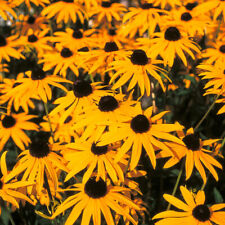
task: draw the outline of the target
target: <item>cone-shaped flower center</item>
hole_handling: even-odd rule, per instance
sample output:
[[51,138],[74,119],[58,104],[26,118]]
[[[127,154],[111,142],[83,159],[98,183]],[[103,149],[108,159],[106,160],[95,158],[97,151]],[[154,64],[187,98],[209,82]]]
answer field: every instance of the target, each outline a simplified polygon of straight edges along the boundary
[[4,36],[0,35],[0,47],[6,46],[7,44],[7,42]]
[[225,53],[225,45],[221,45],[223,46],[220,46],[219,51],[223,53]]
[[186,12],[181,15],[181,20],[186,21],[190,21],[192,18],[191,14],[188,12]]
[[101,178],[97,181],[96,182],[96,177],[91,177],[86,183],[84,189],[85,193],[91,198],[97,199],[98,198],[104,197],[107,193],[107,185],[105,181],[104,182],[102,178]]
[[79,49],[78,48],[78,52],[88,52],[89,50],[89,48],[87,47],[83,47]]
[[72,119],[72,116],[68,116],[64,122],[65,124],[69,123]]
[[109,52],[118,51],[119,49],[116,43],[114,42],[106,42],[104,49],[105,52]]
[[131,120],[131,126],[132,130],[136,133],[142,133],[147,132],[150,128],[150,123],[146,116],[141,114],[140,114],[136,116]]
[[40,68],[37,66],[36,66],[32,69],[31,78],[33,80],[41,80],[45,78],[46,76],[45,72]]
[[114,111],[117,107],[118,108],[119,105],[116,99],[112,96],[102,96],[104,97],[100,97],[102,98],[100,99],[98,107],[99,109],[100,110],[104,112]]
[[30,15],[27,21],[27,23],[32,24],[34,24],[36,19],[35,17],[31,16]]
[[115,36],[116,34],[116,30],[114,29],[109,29],[108,34],[111,36]]
[[107,8],[111,7],[112,3],[113,2],[106,1],[102,1],[101,6],[105,8]]
[[181,37],[180,31],[175,27],[171,27],[167,28],[167,29],[164,35],[165,39],[169,41],[176,41],[180,39]]
[[32,43],[37,41],[38,39],[36,35],[33,34],[28,36],[28,41]]
[[152,3],[144,3],[139,6],[143,9],[147,9],[154,8]]
[[148,64],[148,58],[145,52],[145,51],[138,49],[140,50],[134,50],[132,54],[130,59],[131,61],[134,65],[144,65]]
[[72,51],[68,48],[64,48],[60,51],[62,52],[60,53],[63,58],[68,58],[72,56],[73,55]]
[[190,3],[186,4],[185,8],[188,10],[192,10],[194,8],[198,5],[198,2],[193,2],[195,3]]
[[93,91],[91,84],[87,81],[83,80],[78,80],[74,82],[73,86],[73,90],[76,97],[80,98],[90,95]]
[[187,147],[189,149],[193,151],[199,150],[200,146],[200,140],[198,134],[190,134],[186,136],[183,139],[183,141]]
[[13,117],[9,115],[10,116],[6,115],[2,121],[2,126],[5,128],[9,128],[13,127],[16,123],[16,119]]
[[75,39],[79,39],[83,38],[83,33],[79,30],[74,30],[73,35],[72,35]]
[[107,145],[103,146],[96,146],[96,145],[94,142],[91,147],[91,152],[96,155],[101,155],[106,154],[108,150],[108,146]]
[[48,156],[49,152],[50,154],[50,149],[48,144],[48,140],[50,136],[50,133],[48,132],[44,132],[40,131],[42,132],[38,132],[34,138],[33,138],[29,147],[29,151],[32,156],[38,158],[42,158]]
[[211,213],[209,207],[207,205],[201,204],[203,205],[199,205],[194,208],[192,212],[193,217],[197,219],[199,221],[204,222],[209,220],[211,216]]

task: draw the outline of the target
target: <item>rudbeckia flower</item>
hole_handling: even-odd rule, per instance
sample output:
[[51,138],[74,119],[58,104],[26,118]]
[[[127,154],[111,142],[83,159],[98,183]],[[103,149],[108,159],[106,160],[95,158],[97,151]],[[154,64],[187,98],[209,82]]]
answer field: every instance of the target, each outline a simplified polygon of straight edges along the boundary
[[[164,83],[163,85],[162,79],[159,73],[160,73],[169,79],[166,75],[165,70],[155,65],[164,63],[160,60],[157,60],[148,56],[144,50],[137,49],[131,54],[127,57],[123,59],[117,59],[110,64],[110,68],[106,71],[114,70],[116,71],[112,76],[110,82],[111,83],[115,82],[113,85],[112,89],[116,89],[122,86],[129,81],[129,83],[127,91],[132,90],[137,83],[141,92],[141,97],[146,93],[149,97],[151,88],[150,80],[150,76],[154,77],[159,83],[163,90],[165,90]],[[117,80],[115,80],[119,77],[121,77]]]
[[[20,208],[19,203],[20,200],[23,200],[28,202],[33,205],[34,205],[34,202],[29,198],[25,195],[17,190],[19,188],[25,188],[34,184],[34,182],[22,181],[18,181],[12,180],[11,182],[7,182],[6,179],[7,176],[9,172],[8,173],[6,162],[6,156],[7,152],[5,151],[1,156],[1,164],[0,168],[2,176],[1,175],[0,182],[0,194],[1,200],[5,201],[8,205],[9,202],[13,206],[17,208]],[[1,204],[0,211],[0,216],[1,214],[1,209],[2,205]]]
[[53,74],[55,75],[58,74],[62,75],[65,78],[68,74],[68,69],[69,69],[73,72],[75,76],[79,76],[79,66],[78,68],[79,61],[80,61],[76,50],[73,50],[69,47],[64,47],[60,45],[56,45],[56,47],[52,52],[46,53],[40,58],[39,63],[43,63],[43,70],[46,71],[50,70],[54,68]]
[[103,96],[110,92],[111,91],[103,90],[104,86],[100,86],[101,82],[97,82],[91,83],[82,79],[77,79],[73,84],[72,90],[68,91],[67,90],[66,96],[58,98],[53,103],[59,105],[51,111],[49,115],[52,116],[59,112],[64,112],[59,122],[62,123],[72,114],[76,116],[77,115],[86,111],[87,108],[90,109],[90,106],[95,104],[95,101],[97,101]]
[[34,123],[29,121],[29,120],[34,118],[37,116],[32,115],[28,115],[25,113],[19,113],[17,114],[1,115],[0,128],[0,150],[2,150],[4,146],[10,137],[11,137],[14,143],[22,150],[24,150],[26,145],[27,146],[30,142],[30,138],[25,134],[24,130],[38,130],[38,126]]
[[201,55],[203,59],[206,58],[204,62],[207,64],[212,64],[223,63],[224,65],[225,61],[225,41],[219,37],[218,38],[215,42],[210,43],[210,47],[206,48],[202,53],[202,55]]
[[96,31],[95,29],[90,29],[83,31],[85,30],[80,29],[76,29],[66,28],[65,32],[61,31],[54,32],[53,37],[49,37],[49,41],[54,42],[56,42],[63,46],[71,49],[72,50],[77,50],[84,47],[95,47],[97,40],[96,41],[96,36],[92,37],[93,35]]
[[28,195],[32,193],[33,188],[35,189],[38,195],[40,195],[43,188],[44,183],[46,183],[46,179],[51,179],[54,185],[54,190],[56,191],[58,187],[58,181],[57,170],[59,169],[63,171],[68,171],[67,167],[65,166],[66,162],[58,153],[58,152],[54,150],[54,144],[48,143],[48,139],[49,135],[43,132],[39,132],[32,140],[29,146],[28,150],[24,150],[18,157],[18,160],[12,171],[8,175],[6,178],[6,182],[17,176],[22,174],[21,181],[26,181],[35,182],[35,185],[27,188]]
[[[201,140],[198,135],[198,134],[194,132],[193,128],[187,129],[186,135],[183,131],[178,132],[178,136],[183,141],[180,143],[171,143],[169,142],[165,143],[171,150],[171,152],[165,151],[160,152],[157,158],[162,157],[162,158],[169,157],[171,158],[164,164],[164,168],[168,168],[178,163],[181,159],[185,157],[185,162],[186,180],[189,179],[192,173],[195,166],[199,173],[205,184],[206,182],[206,177],[205,168],[209,170],[209,171],[218,182],[218,176],[214,166],[222,169],[221,164],[216,160],[212,151],[206,149],[207,146],[209,146],[218,141],[218,139]],[[203,164],[205,167],[204,169]]]
[[16,85],[11,90],[0,97],[1,102],[5,102],[10,101],[11,97],[14,101],[14,105],[16,110],[18,110],[21,105],[22,107],[24,103],[28,103],[28,99],[34,98],[36,99],[40,99],[46,103],[47,101],[52,99],[52,91],[49,85],[52,85],[66,91],[67,89],[62,85],[59,83],[62,82],[71,83],[71,81],[62,78],[56,75],[47,75],[47,73],[43,71],[40,67],[36,65],[36,66],[33,67],[32,71],[27,71],[23,74],[27,77],[21,77],[16,80]]
[[188,225],[192,224],[193,225],[211,225],[215,224],[220,225],[225,224],[225,211],[222,210],[225,208],[225,203],[215,204],[209,207],[205,202],[205,194],[203,190],[198,191],[196,195],[195,195],[186,188],[184,186],[180,186],[180,190],[182,195],[185,202],[184,202],[173,196],[168,194],[163,195],[164,199],[181,211],[170,210],[159,213],[153,217],[153,220],[160,219],[160,221],[156,222],[155,221],[155,225],[169,225],[173,224],[176,225],[181,224]]
[[137,7],[130,7],[128,12],[124,15],[123,20],[124,28],[123,30],[124,36],[134,37],[137,33],[141,36],[147,31],[149,35],[153,34],[155,30],[157,25],[159,25],[161,21],[161,17],[160,14],[166,14],[168,13],[164,10],[154,7],[153,4],[149,3],[144,3]]
[[104,181],[108,175],[112,179],[113,183],[120,181],[124,181],[124,177],[123,172],[120,165],[126,166],[128,162],[127,159],[123,158],[118,162],[113,162],[116,155],[119,144],[115,145],[97,146],[96,143],[98,143],[91,138],[89,140],[85,141],[78,139],[75,140],[75,143],[70,143],[62,147],[66,149],[61,151],[61,153],[68,162],[67,166],[69,170],[69,172],[65,178],[65,182],[72,178],[72,177],[80,172],[85,169],[86,169],[82,178],[84,183],[89,179],[95,170],[97,169],[96,176],[102,178]]
[[222,13],[223,19],[224,21],[225,19],[225,2],[222,0],[210,0],[205,2],[204,1],[201,5],[200,3],[196,8],[196,11],[198,11],[200,15],[201,14],[205,13],[209,11],[213,11],[213,20],[216,20]]
[[45,7],[45,5],[50,3],[50,1],[48,0],[12,0],[13,3],[18,6],[22,4],[22,3],[26,3],[24,4],[30,9],[32,5],[33,4],[37,6],[40,6]]
[[101,212],[103,215],[105,220],[108,225],[115,224],[111,211],[111,209],[120,215],[125,216],[128,220],[134,224],[136,224],[135,220],[121,207],[121,204],[128,207],[132,209],[139,210],[139,207],[128,198],[121,192],[129,192],[129,189],[117,186],[113,186],[100,178],[96,180],[96,177],[91,177],[86,183],[74,184],[70,190],[77,192],[73,195],[69,197],[60,205],[58,207],[51,218],[53,219],[60,214],[64,212],[69,208],[73,207],[71,212],[64,225],[73,225],[83,211],[81,224],[90,224],[91,216],[94,225],[101,225]]
[[21,44],[17,38],[17,36],[15,35],[8,37],[7,38],[0,34],[0,61],[4,60],[3,59],[7,61],[10,61],[10,57],[17,58],[15,59],[24,58],[24,56],[17,50],[18,48]]
[[147,2],[153,3],[154,6],[159,6],[163,9],[170,7],[175,8],[177,6],[181,6],[181,1],[179,0],[147,0]]
[[3,0],[1,0],[0,3],[0,16],[5,20],[11,19],[10,18],[9,14],[10,15],[11,15],[15,18],[17,18],[17,16],[15,12],[12,8],[13,8],[13,6],[12,2],[7,1]]
[[60,1],[54,2],[49,5],[42,10],[41,14],[44,16],[46,16],[47,19],[52,19],[50,18],[56,17],[56,23],[58,24],[63,21],[65,24],[70,20],[72,20],[74,24],[79,19],[83,25],[84,21],[84,20],[87,16],[81,4],[80,4],[75,0],[62,0]]
[[78,3],[79,1],[82,5],[83,3],[87,10],[89,10],[92,6],[96,6],[98,4],[99,0],[78,0]]
[[139,161],[142,151],[143,146],[152,164],[153,168],[157,167],[156,166],[156,162],[155,151],[158,148],[163,149],[166,151],[170,151],[168,147],[159,139],[169,140],[178,143],[183,143],[178,138],[170,134],[170,132],[182,129],[182,126],[175,124],[164,124],[156,123],[168,112],[166,111],[162,112],[153,116],[152,115],[153,111],[153,107],[149,107],[143,112],[139,103],[133,110],[133,115],[131,120],[122,123],[118,125],[118,128],[108,132],[102,135],[98,144],[97,145],[101,146],[123,140],[123,144],[119,150],[117,156],[114,158],[117,163],[123,156],[127,152],[131,149],[132,150],[130,164],[130,169],[133,170],[137,165]]
[[94,23],[96,23],[96,26],[102,23],[106,22],[111,23],[113,19],[114,20],[118,21],[121,20],[121,15],[127,10],[123,4],[119,3],[114,3],[111,1],[105,0],[107,1],[102,0],[97,6],[93,6],[88,12],[88,16],[90,17],[94,17]]
[[182,29],[177,26],[169,26],[161,32],[154,33],[154,38],[151,40],[152,44],[151,48],[149,50],[152,54],[150,55],[154,58],[158,56],[159,54],[164,60],[164,65],[168,65],[167,64],[171,67],[173,66],[176,55],[178,55],[180,59],[181,59],[185,66],[187,66],[187,60],[185,55],[184,52],[188,54],[194,61],[195,57],[195,54],[194,56],[193,51],[197,53],[201,53],[195,42],[189,39],[187,33],[183,32]]

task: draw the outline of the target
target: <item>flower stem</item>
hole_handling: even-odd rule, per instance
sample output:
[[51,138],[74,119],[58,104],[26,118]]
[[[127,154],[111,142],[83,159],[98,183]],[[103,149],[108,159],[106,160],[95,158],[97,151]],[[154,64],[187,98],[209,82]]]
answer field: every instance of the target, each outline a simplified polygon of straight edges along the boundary
[[51,123],[49,116],[48,107],[47,108],[47,103],[44,102],[44,106],[46,115],[48,120],[50,131],[53,141],[54,142],[55,142],[54,137],[54,135]]
[[195,132],[199,127],[206,118],[213,108],[216,102],[216,101],[219,97],[219,95],[217,95],[214,99],[213,103],[211,104],[207,111],[202,118],[195,127],[194,130]]
[[[175,185],[173,189],[172,196],[175,196],[179,183],[183,172],[183,170],[185,163],[184,159],[183,159],[180,171],[179,172]],[[171,206],[170,202],[167,208],[167,210],[169,210]]]

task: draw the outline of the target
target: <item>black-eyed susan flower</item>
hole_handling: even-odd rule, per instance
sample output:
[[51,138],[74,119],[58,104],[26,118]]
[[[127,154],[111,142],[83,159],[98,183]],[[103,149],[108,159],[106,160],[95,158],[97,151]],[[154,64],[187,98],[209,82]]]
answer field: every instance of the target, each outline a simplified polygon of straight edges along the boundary
[[225,218],[224,220],[225,212],[223,210],[225,207],[225,203],[215,204],[209,207],[205,202],[205,194],[203,190],[198,191],[196,195],[183,186],[180,186],[180,190],[182,195],[185,202],[184,202],[173,196],[168,194],[163,195],[164,199],[177,208],[180,211],[170,210],[159,213],[152,218],[155,219],[160,219],[160,221],[154,223],[157,225],[165,225],[182,224],[186,225],[190,224],[197,225],[211,225],[215,224],[220,225],[225,224]]
[[40,31],[34,31],[30,29],[27,34],[26,36],[21,36],[19,40],[20,40],[21,44],[24,46],[20,47],[24,50],[25,54],[26,52],[28,53],[33,51],[33,49],[37,52],[37,56],[40,57],[47,51],[51,51],[52,49],[52,47],[47,43],[48,39],[49,38],[45,36],[48,32],[48,28],[44,29],[46,30]]
[[4,146],[9,139],[11,137],[14,143],[22,150],[24,150],[26,145],[27,146],[30,142],[30,138],[25,134],[24,130],[38,130],[38,126],[34,123],[28,120],[35,118],[37,116],[32,115],[28,115],[25,113],[19,113],[17,114],[13,114],[1,115],[0,128],[0,150],[2,150]]
[[223,17],[223,21],[225,18],[225,2],[222,0],[210,0],[205,2],[204,2],[200,4],[196,7],[196,10],[200,13],[198,14],[202,14],[205,13],[209,11],[213,11],[213,20],[216,20],[221,14]]
[[128,220],[134,224],[136,224],[135,220],[125,211],[121,205],[125,205],[136,210],[140,208],[122,193],[124,191],[129,191],[129,189],[117,186],[113,186],[109,183],[100,178],[96,180],[96,177],[91,177],[86,183],[82,183],[74,184],[70,190],[77,192],[73,195],[69,197],[57,208],[52,217],[53,219],[60,214],[64,212],[69,208],[73,207],[71,212],[65,223],[67,225],[72,225],[78,218],[83,211],[82,220],[81,224],[90,224],[91,217],[94,225],[101,225],[101,214],[103,214],[105,220],[108,225],[115,224],[111,211],[111,209],[120,215],[125,216]]
[[119,181],[123,182],[124,180],[123,169],[122,171],[121,165],[126,166],[128,162],[127,160],[127,156],[122,158],[119,162],[113,162],[117,152],[117,148],[121,146],[117,145],[96,146],[97,141],[93,140],[93,138],[88,139],[90,140],[84,141],[76,138],[75,143],[70,143],[65,146],[65,150],[61,151],[64,157],[68,162],[67,166],[69,170],[69,172],[64,180],[67,181],[82,170],[86,169],[82,179],[84,183],[92,176],[94,171],[98,171],[95,173],[97,177],[101,177],[104,181],[108,175],[112,180],[114,184]]
[[[165,89],[160,72],[164,76],[169,79],[165,73],[167,71],[155,65],[164,63],[160,60],[157,60],[148,56],[144,50],[138,49],[133,51],[134,52],[126,57],[126,58],[113,61],[110,65],[108,71],[115,70],[115,72],[111,78],[110,83],[114,83],[112,89],[116,89],[122,86],[129,81],[128,90],[132,90],[137,83],[140,90],[142,97],[146,93],[149,97],[151,88],[151,77],[155,78],[159,83],[163,90]],[[119,77],[121,77],[117,80],[115,80]]]
[[104,86],[99,85],[102,83],[98,82],[91,83],[82,79],[78,79],[73,83],[72,90],[68,91],[67,90],[66,96],[58,98],[53,103],[58,105],[50,112],[50,117],[52,114],[52,116],[59,112],[59,113],[63,111],[64,112],[60,119],[60,123],[62,123],[72,114],[76,116],[78,114],[85,112],[87,108],[90,110],[90,106],[95,104],[95,101],[97,101],[103,96],[110,92],[111,91],[103,90]]
[[49,41],[54,42],[56,42],[65,47],[69,48],[73,50],[77,50],[82,48],[85,47],[91,47],[91,48],[96,46],[96,41],[97,43],[96,36],[92,37],[93,35],[96,31],[95,29],[90,29],[83,31],[85,30],[80,29],[76,29],[66,28],[65,33],[64,31],[60,31],[54,32],[54,36],[49,38]]
[[10,61],[10,57],[18,59],[20,58],[24,58],[24,56],[18,50],[18,48],[20,45],[21,44],[16,35],[15,35],[8,37],[7,38],[2,35],[0,35],[0,61],[4,60],[3,59],[7,61]]
[[23,15],[21,14],[18,19],[19,19],[19,21],[15,23],[16,29],[19,31],[17,32],[22,34],[20,35],[26,35],[28,31],[29,30],[38,31],[45,30],[47,27],[46,21],[47,21],[45,17],[40,16],[33,14],[35,15]]
[[122,14],[127,10],[123,4],[119,3],[114,3],[110,0],[111,1],[107,0],[105,1],[103,0],[99,2],[97,6],[93,6],[88,12],[88,16],[90,17],[94,17],[96,25],[98,25],[101,23],[107,22],[110,23],[114,20],[116,21],[120,21],[121,19]]
[[54,150],[54,144],[50,144],[48,141],[48,137],[49,137],[48,133],[42,132],[38,132],[32,140],[29,146],[28,150],[24,150],[18,157],[18,160],[12,171],[8,175],[6,178],[7,181],[11,180],[14,177],[16,177],[21,174],[22,178],[20,180],[25,181],[35,182],[35,185],[27,188],[28,194],[31,194],[34,187],[36,192],[40,195],[43,188],[44,183],[46,185],[46,179],[51,179],[54,185],[54,190],[56,191],[58,187],[58,179],[57,172],[59,168],[62,171],[68,171],[65,165],[66,163],[64,159],[59,155],[57,151]]
[[[0,194],[1,200],[5,201],[6,205],[10,204],[9,203],[13,206],[17,208],[20,208],[19,203],[20,200],[26,201],[33,205],[34,205],[34,202],[29,198],[25,195],[17,190],[19,188],[25,188],[34,184],[34,182],[22,181],[18,181],[14,180],[10,181],[11,182],[6,181],[6,178],[9,172],[8,173],[6,162],[6,157],[7,151],[5,151],[1,156],[1,166],[0,168],[2,176],[1,175],[0,182]],[[1,209],[2,205],[1,204],[0,211],[0,215],[1,213]]]
[[172,25],[173,26],[166,26],[166,28],[161,32],[154,33],[154,38],[151,40],[152,44],[151,48],[149,50],[152,54],[150,55],[154,58],[158,56],[159,54],[164,60],[164,65],[168,65],[167,64],[171,67],[173,66],[174,60],[176,56],[177,55],[178,55],[180,59],[181,59],[185,66],[187,66],[187,60],[185,55],[184,52],[190,56],[194,61],[195,57],[195,56],[193,52],[200,53],[200,52],[199,48],[195,42],[189,39],[189,37],[186,32],[182,31],[181,27]]
[[78,65],[80,61],[76,50],[74,50],[69,47],[65,47],[60,45],[56,45],[55,49],[52,51],[43,55],[41,59],[40,58],[39,63],[43,63],[43,70],[46,71],[53,69],[54,69],[53,73],[54,75],[58,74],[63,76],[64,78],[66,77],[68,73],[68,69],[69,69],[73,72],[75,76],[79,76],[79,69]]
[[147,0],[147,2],[153,3],[154,6],[159,6],[163,9],[170,7],[175,8],[177,6],[181,6],[181,4],[182,4],[180,0],[172,0],[174,1],[168,0]]
[[16,4],[14,5],[18,6],[24,3],[25,3],[26,6],[30,9],[33,3],[35,6],[39,6],[44,7],[51,2],[48,0],[12,0],[13,4]]
[[88,10],[93,6],[97,6],[97,5],[99,1],[100,0],[78,0],[78,2],[82,3],[80,4],[84,4],[84,5],[87,9]]
[[131,149],[133,151],[131,152],[130,169],[132,170],[136,167],[139,161],[142,151],[143,146],[152,164],[154,169],[156,165],[156,161],[155,152],[156,148],[165,149],[165,151],[170,151],[168,148],[160,139],[169,140],[176,143],[183,143],[177,137],[173,136],[170,132],[182,129],[182,126],[175,124],[164,124],[156,123],[168,112],[166,111],[162,112],[153,116],[152,115],[153,111],[153,107],[149,107],[144,112],[141,108],[140,104],[137,104],[133,111],[133,115],[131,120],[124,122],[119,125],[117,129],[104,133],[98,144],[100,146],[108,144],[123,140],[123,143],[116,156],[115,161],[117,162],[121,159],[123,155]]
[[3,0],[1,0],[0,3],[0,16],[5,20],[10,19],[10,15],[14,17],[15,18],[17,18],[16,12],[13,10],[13,6],[12,2]]
[[56,18],[56,23],[58,24],[61,22],[67,23],[67,22],[72,20],[73,23],[77,23],[75,22],[79,19],[83,25],[84,21],[84,19],[87,18],[86,12],[84,10],[81,4],[79,3],[75,0],[63,0],[61,1],[53,2],[42,10],[41,14],[44,16],[46,16],[47,19],[50,19],[54,17]]
[[203,57],[201,58],[205,58],[205,63],[208,64],[224,63],[225,61],[225,41],[219,37],[216,42],[214,42],[208,43],[211,45],[203,51],[201,56]]
[[[218,141],[218,139],[214,139],[202,140],[199,138],[198,134],[194,132],[193,127],[187,130],[186,134],[182,131],[178,132],[178,136],[182,141],[182,143],[165,143],[171,150],[171,152],[166,152],[162,151],[160,157],[171,157],[164,166],[164,168],[168,168],[178,163],[181,159],[185,157],[185,162],[186,180],[189,179],[192,174],[194,167],[197,169],[204,183],[206,182],[206,177],[205,168],[209,170],[209,171],[218,182],[218,176],[216,171],[214,167],[218,167],[218,168],[222,169],[222,166],[215,158],[212,151],[205,149],[209,146]],[[203,164],[205,167],[204,169]]]
[[164,14],[168,13],[164,10],[154,7],[152,3],[148,3],[146,2],[137,7],[132,7],[128,8],[129,12],[128,12],[124,15],[123,20],[124,27],[123,32],[125,36],[133,37],[138,33],[141,37],[147,30],[148,34],[148,35],[152,35],[154,33],[156,26],[160,24],[161,20],[161,18],[160,14]]
[[61,84],[59,83],[62,82],[71,83],[71,81],[67,80],[56,75],[47,75],[47,73],[42,70],[38,65],[35,65],[32,70],[33,71],[27,71],[24,73],[25,77],[21,77],[16,80],[16,85],[9,91],[0,97],[1,102],[5,102],[10,101],[11,97],[14,101],[14,105],[17,110],[25,103],[28,103],[28,99],[34,98],[36,99],[40,99],[45,102],[52,99],[52,91],[50,85],[57,87],[65,91],[66,91],[66,88]]

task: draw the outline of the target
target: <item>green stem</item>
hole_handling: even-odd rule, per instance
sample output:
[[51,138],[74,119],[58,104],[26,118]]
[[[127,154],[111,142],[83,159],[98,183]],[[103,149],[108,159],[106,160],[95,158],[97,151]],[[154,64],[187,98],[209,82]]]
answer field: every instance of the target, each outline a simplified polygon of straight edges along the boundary
[[[175,185],[173,189],[172,196],[175,196],[179,183],[182,175],[185,163],[184,159],[183,159],[180,171],[179,172]],[[167,210],[169,210],[171,206],[170,202],[167,208]]]
[[53,141],[54,142],[55,142],[54,137],[54,135],[51,123],[49,116],[48,107],[47,108],[47,103],[44,102],[44,106],[46,114],[48,121],[51,134]]
[[213,108],[216,102],[216,101],[219,97],[219,95],[217,95],[214,99],[213,103],[211,104],[207,111],[202,118],[195,127],[194,130],[195,132],[199,127],[206,118]]

